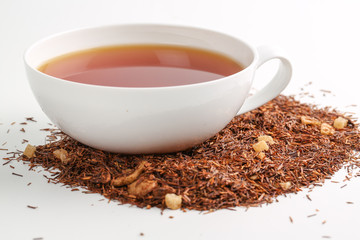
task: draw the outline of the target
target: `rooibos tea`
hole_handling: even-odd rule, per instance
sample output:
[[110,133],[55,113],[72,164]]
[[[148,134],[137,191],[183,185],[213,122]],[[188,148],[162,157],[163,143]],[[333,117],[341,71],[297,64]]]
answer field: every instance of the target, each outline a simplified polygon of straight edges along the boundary
[[158,87],[184,85],[205,82],[231,75],[243,69],[241,64],[226,56],[210,51],[194,48],[180,46],[164,45],[121,45],[119,46],[110,46],[94,48],[75,52],[51,59],[43,64],[38,68],[40,71],[52,76],[75,82],[98,85],[121,87]]

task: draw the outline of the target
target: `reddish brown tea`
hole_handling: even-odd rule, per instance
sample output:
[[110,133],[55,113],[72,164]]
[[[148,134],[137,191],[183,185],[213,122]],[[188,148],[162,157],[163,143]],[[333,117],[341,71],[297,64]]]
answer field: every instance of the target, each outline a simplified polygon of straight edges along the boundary
[[153,87],[172,86],[199,83],[217,79],[231,75],[243,69],[241,64],[226,56],[213,52],[200,49],[179,46],[159,45],[130,45],[126,46],[111,46],[95,48],[71,53],[54,58],[41,65],[38,69],[42,72],[52,76],[75,82],[98,85],[124,87]]

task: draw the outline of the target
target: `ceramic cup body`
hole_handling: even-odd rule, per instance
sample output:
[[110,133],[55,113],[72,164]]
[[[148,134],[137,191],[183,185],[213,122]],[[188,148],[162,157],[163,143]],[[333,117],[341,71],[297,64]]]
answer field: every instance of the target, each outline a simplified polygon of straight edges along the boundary
[[[279,94],[290,79],[291,73],[291,67],[286,58],[272,53],[268,48],[264,51],[266,56],[262,57],[258,50],[242,40],[223,34],[208,30],[181,26],[155,25],[143,24],[145,25],[118,25],[89,28],[71,31],[51,36],[36,43],[27,50],[24,57],[27,74],[31,88],[42,109],[52,122],[58,126],[62,131],[81,142],[92,147],[112,152],[131,153],[158,153],[178,151],[186,149],[202,142],[216,134],[237,114],[258,107]],[[202,83],[178,86],[164,87],[148,87],[144,88],[112,87],[83,84],[60,79],[47,75],[37,70],[38,66],[48,59],[67,53],[90,48],[111,45],[125,45],[128,44],[157,44],[176,45],[194,47],[221,53],[241,63],[246,68],[235,74],[216,80]],[[269,86],[263,90],[262,94],[251,97],[249,104],[240,111],[248,95],[256,68],[264,62],[272,58],[280,58],[284,66],[280,67],[277,75]]]

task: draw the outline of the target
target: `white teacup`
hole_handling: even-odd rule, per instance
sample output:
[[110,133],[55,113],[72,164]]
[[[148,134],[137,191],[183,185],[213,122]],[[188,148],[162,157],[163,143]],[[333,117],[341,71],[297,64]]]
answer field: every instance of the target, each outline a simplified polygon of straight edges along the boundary
[[[75,139],[89,146],[107,151],[133,154],[144,153],[160,153],[184,150],[200,143],[213,136],[227,125],[234,116],[247,112],[260,106],[277,96],[287,85],[290,80],[292,71],[290,62],[284,57],[271,48],[265,47],[257,49],[240,39],[216,32],[192,27],[146,24],[136,24],[132,25],[115,25],[81,29],[57,34],[39,41],[30,47],[25,54],[25,62],[28,78],[33,92],[44,113],[64,132]],[[215,80],[206,82],[186,85],[165,87],[112,87],[92,85],[72,82],[47,75],[37,70],[37,67],[46,61],[57,56],[76,51],[96,47],[123,44],[167,44],[193,47],[221,53],[241,63],[245,69],[232,75]],[[265,62],[275,58],[279,59],[280,63],[278,71],[274,78],[261,90],[254,95],[247,98],[256,69]]]

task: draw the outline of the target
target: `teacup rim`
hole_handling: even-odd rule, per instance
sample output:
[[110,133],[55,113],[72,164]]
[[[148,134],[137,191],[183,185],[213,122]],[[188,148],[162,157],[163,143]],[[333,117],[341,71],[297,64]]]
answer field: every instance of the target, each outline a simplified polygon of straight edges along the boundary
[[[146,89],[150,90],[169,89],[193,87],[218,83],[227,79],[243,73],[249,71],[256,63],[258,59],[258,54],[255,47],[252,46],[248,41],[243,38],[236,37],[232,35],[219,31],[203,27],[194,26],[182,24],[149,23],[127,23],[125,24],[105,24],[82,27],[75,28],[51,34],[36,41],[26,48],[23,54],[23,60],[26,66],[30,69],[45,77],[50,78],[56,81],[60,81],[66,84],[71,85],[89,87],[94,88],[109,89],[113,89],[140,90],[142,91]],[[139,26],[154,27],[168,27],[185,28],[197,30],[210,32],[215,34],[219,34],[232,39],[242,42],[245,46],[251,50],[253,57],[251,63],[246,66],[241,70],[233,74],[209,81],[204,82],[179,85],[155,87],[130,87],[108,86],[92,84],[74,82],[63,79],[49,75],[40,71],[35,67],[31,66],[27,59],[28,54],[38,45],[48,40],[65,34],[81,31],[100,28],[113,27],[133,27],[131,26],[141,27]]]

